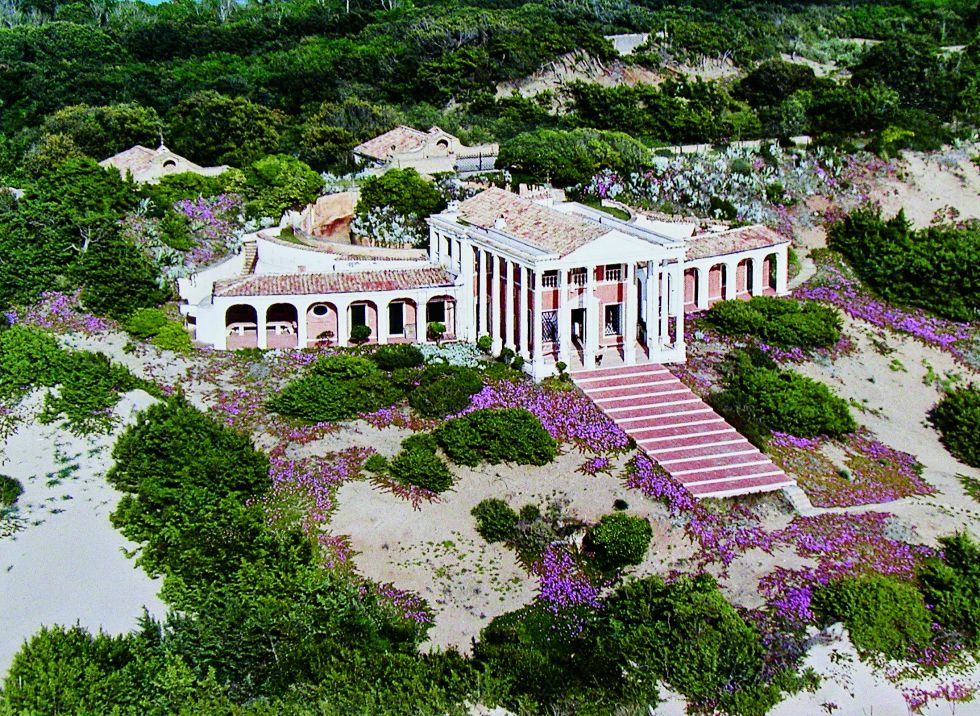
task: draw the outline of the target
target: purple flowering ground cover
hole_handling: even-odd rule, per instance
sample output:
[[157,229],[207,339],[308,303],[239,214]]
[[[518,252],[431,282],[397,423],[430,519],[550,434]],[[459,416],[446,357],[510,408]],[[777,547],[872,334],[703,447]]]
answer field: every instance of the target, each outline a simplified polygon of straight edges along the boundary
[[[836,441],[823,437],[814,439],[800,438],[783,433],[774,433],[766,451],[783,470],[794,475],[798,483],[815,507],[843,507],[885,503],[915,495],[932,495],[936,490],[921,478],[922,466],[912,455],[892,448],[875,439],[868,430],[861,429]],[[833,444],[846,453],[845,468],[838,468],[820,450],[824,445]]]
[[841,260],[825,259],[819,261],[816,275],[792,293],[794,297],[820,301],[831,304],[852,317],[867,322],[874,326],[910,336],[927,345],[943,350],[968,366],[975,367],[980,363],[977,347],[980,340],[980,331],[975,324],[952,321],[934,316],[920,309],[910,309],[899,307],[876,298],[852,273]]

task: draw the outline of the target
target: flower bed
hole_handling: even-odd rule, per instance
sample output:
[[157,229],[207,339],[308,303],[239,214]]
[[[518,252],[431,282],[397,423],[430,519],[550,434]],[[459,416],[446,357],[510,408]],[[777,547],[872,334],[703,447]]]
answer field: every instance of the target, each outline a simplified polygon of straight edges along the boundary
[[538,417],[547,431],[559,442],[572,444],[583,450],[597,454],[610,454],[624,452],[631,446],[630,438],[589,399],[577,391],[558,391],[545,389],[529,381],[495,381],[488,384],[478,393],[472,396],[470,405],[462,414],[485,408],[523,408]]
[[833,305],[854,318],[867,322],[875,326],[911,336],[925,344],[948,352],[958,360],[973,367],[980,365],[980,353],[977,349],[980,333],[974,325],[942,319],[931,315],[920,309],[906,309],[891,305],[874,297],[860,282],[841,261],[824,260],[819,263],[816,275],[792,294],[798,298],[822,301]]
[[[936,490],[921,479],[922,466],[912,455],[894,449],[874,439],[868,431],[862,429],[839,440],[824,438],[807,439],[775,432],[768,445],[768,453],[782,469],[796,475],[798,484],[816,507],[844,507],[888,502],[908,496],[933,494]],[[820,452],[821,446],[834,444],[848,455],[845,461],[849,471],[838,470],[830,460]]]
[[42,293],[37,302],[30,306],[7,311],[5,315],[8,323],[21,323],[60,333],[72,332],[85,334],[89,336],[116,328],[117,324],[109,319],[95,316],[84,312],[79,305],[81,289],[68,293],[54,291]]

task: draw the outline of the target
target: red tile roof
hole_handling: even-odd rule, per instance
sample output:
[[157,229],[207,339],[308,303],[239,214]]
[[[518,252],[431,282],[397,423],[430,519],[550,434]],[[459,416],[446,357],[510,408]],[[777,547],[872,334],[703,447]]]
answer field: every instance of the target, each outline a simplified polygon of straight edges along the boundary
[[423,145],[428,133],[403,125],[401,125],[385,133],[364,142],[355,147],[353,151],[359,154],[369,156],[382,161],[387,160],[392,153],[399,153],[417,150]]
[[608,233],[610,229],[571,214],[564,213],[537,203],[513,193],[499,188],[490,188],[459,204],[458,213],[461,220],[486,229],[493,229],[500,218],[504,219],[504,225],[499,231],[511,235],[541,249],[561,255],[566,255]]
[[252,275],[215,282],[213,293],[217,296],[313,295],[318,294],[394,291],[431,287],[454,286],[453,276],[442,268],[428,267],[420,269],[382,270],[378,271],[270,275]]
[[686,259],[691,260],[719,256],[790,243],[789,239],[769,228],[761,225],[754,225],[730,230],[719,233],[697,235],[686,240]]

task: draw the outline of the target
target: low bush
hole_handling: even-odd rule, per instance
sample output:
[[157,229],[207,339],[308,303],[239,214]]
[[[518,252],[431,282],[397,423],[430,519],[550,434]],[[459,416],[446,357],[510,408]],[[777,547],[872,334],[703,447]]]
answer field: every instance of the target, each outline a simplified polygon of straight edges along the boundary
[[51,390],[45,397],[44,406],[38,418],[42,423],[51,423],[63,417],[67,427],[75,434],[87,434],[95,432],[108,432],[113,425],[112,409],[118,402],[121,393],[140,388],[159,395],[158,390],[151,384],[132,375],[125,366],[111,361],[105,354],[82,351],[68,354],[65,358],[65,369],[56,392]]
[[388,471],[392,478],[405,485],[413,485],[437,493],[443,492],[452,486],[453,478],[448,466],[442,458],[422,445],[417,444],[406,447],[403,442],[403,449],[389,462]]
[[967,533],[960,533],[939,539],[942,556],[933,557],[925,561],[918,575],[920,589],[926,603],[931,606],[931,613],[939,624],[960,634],[965,642],[976,648],[980,646],[980,547]]
[[379,454],[375,453],[369,456],[365,461],[364,466],[365,470],[374,474],[378,474],[386,472],[388,468],[388,459]]
[[418,348],[409,344],[390,344],[381,346],[369,357],[381,370],[390,371],[402,368],[411,368],[421,366],[424,362],[424,356]]
[[830,347],[840,339],[842,320],[838,310],[814,302],[764,296],[757,296],[748,301],[736,300],[722,301],[713,305],[706,315],[708,322],[725,335],[739,336],[748,334],[770,344],[786,347]]
[[423,432],[414,434],[407,437],[402,440],[401,446],[403,450],[413,450],[417,449],[426,451],[434,454],[438,449],[438,443],[432,434]]
[[929,419],[939,432],[943,443],[952,455],[963,462],[974,467],[980,467],[980,411],[980,389],[973,385],[950,390],[937,405],[929,412]]
[[812,609],[825,626],[841,620],[847,627],[853,644],[861,652],[867,654],[877,653],[896,659],[907,658],[909,647],[928,645],[932,635],[932,619],[920,593],[915,586],[884,575],[870,575],[859,577],[848,577],[819,589],[813,594]]
[[142,308],[133,312],[123,323],[124,330],[134,337],[145,340],[155,336],[169,323],[169,318],[164,310],[157,308]]
[[372,332],[371,328],[369,326],[362,324],[353,326],[350,330],[350,342],[356,345],[365,343],[370,339]]
[[520,517],[505,501],[498,498],[486,498],[470,511],[476,522],[476,530],[486,542],[491,543],[505,541],[512,537]]
[[0,331],[0,399],[18,399],[35,386],[52,386],[59,382],[67,364],[68,354],[60,348],[54,337],[39,330],[18,325],[14,325],[7,329]]
[[621,513],[602,516],[598,524],[589,529],[585,536],[583,545],[592,556],[598,568],[604,572],[614,572],[630,566],[642,563],[652,538],[652,529],[648,520],[644,518]]
[[838,436],[855,430],[857,426],[846,401],[832,393],[827,386],[793,371],[755,365],[750,354],[740,352],[733,356],[724,378],[725,389],[713,398],[712,404],[722,406],[727,415],[735,415],[742,421],[762,429],[779,431],[802,437],[814,437],[818,435]]
[[608,597],[601,615],[600,660],[619,663],[623,680],[639,684],[652,684],[662,679],[696,705],[709,706],[708,711],[715,712],[763,715],[780,699],[780,687],[763,679],[765,651],[760,634],[726,599],[710,575],[682,576],[669,583],[656,576],[628,582]]
[[179,353],[188,353],[192,351],[193,347],[190,335],[185,327],[180,323],[176,321],[168,321],[156,334],[150,342],[161,349],[173,351]]
[[309,373],[289,383],[267,403],[269,409],[280,414],[314,422],[350,419],[363,412],[369,412],[392,405],[403,398],[403,394],[379,369],[371,360],[352,356],[341,355],[321,358],[312,365]]
[[4,475],[0,475],[0,507],[7,507],[12,506],[23,492],[23,487],[18,479]]
[[438,364],[427,367],[419,376],[417,386],[409,395],[408,401],[412,408],[424,417],[444,417],[461,411],[469,405],[471,396],[483,389],[483,382],[480,375],[475,369],[444,364]]
[[440,446],[454,462],[469,466],[475,466],[482,462],[492,463],[509,462],[520,464],[545,465],[557,456],[557,443],[544,428],[539,419],[528,411],[518,408],[498,409],[481,409],[448,421],[436,430],[435,436]]

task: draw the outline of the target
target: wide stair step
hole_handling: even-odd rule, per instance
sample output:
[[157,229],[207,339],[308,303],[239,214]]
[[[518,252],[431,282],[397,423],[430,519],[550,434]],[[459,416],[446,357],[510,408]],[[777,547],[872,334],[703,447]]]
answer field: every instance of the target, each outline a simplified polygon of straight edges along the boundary
[[573,372],[572,379],[583,392],[625,432],[636,440],[638,446],[697,497],[724,497],[782,489],[796,484],[766,456],[742,436],[701,399],[661,365],[649,364]]

